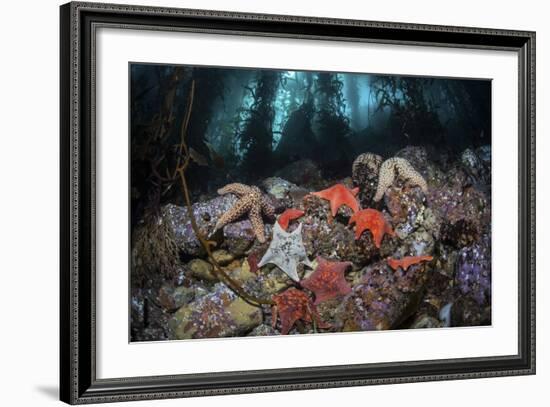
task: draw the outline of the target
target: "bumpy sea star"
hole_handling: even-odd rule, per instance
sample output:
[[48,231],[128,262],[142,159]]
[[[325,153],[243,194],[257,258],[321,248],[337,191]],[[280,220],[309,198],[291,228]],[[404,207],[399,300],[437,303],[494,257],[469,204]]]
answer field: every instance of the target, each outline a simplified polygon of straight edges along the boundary
[[290,221],[299,218],[304,215],[304,211],[296,209],[290,208],[288,209],[287,209],[282,213],[278,219],[278,223],[279,223],[282,229],[286,231],[288,227]]
[[297,270],[297,264],[302,263],[313,269],[312,263],[308,259],[301,235],[302,226],[301,222],[293,232],[289,233],[283,230],[280,225],[276,222],[273,228],[273,237],[268,249],[258,264],[258,268],[268,263],[275,264],[293,280],[298,282],[299,278]]
[[264,243],[266,239],[265,236],[264,225],[262,217],[262,213],[270,217],[274,217],[275,211],[273,207],[262,193],[258,187],[245,185],[238,183],[232,183],[218,190],[218,194],[223,195],[231,192],[239,197],[237,203],[228,211],[221,216],[216,223],[215,230],[218,230],[227,224],[237,220],[247,212],[254,231],[259,242]]
[[350,225],[354,223],[356,224],[355,239],[359,239],[364,231],[368,228],[372,234],[375,246],[380,248],[384,234],[388,234],[393,237],[395,234],[390,225],[386,220],[381,212],[373,209],[365,209],[356,213],[350,218],[349,223]]
[[286,335],[298,320],[302,320],[306,322],[315,322],[319,328],[329,328],[330,325],[322,321],[315,306],[306,293],[297,289],[292,287],[280,294],[273,296],[273,300],[275,304],[272,308],[272,325],[275,329],[278,314],[280,316],[281,324],[281,334]]
[[417,264],[424,261],[430,261],[434,258],[431,256],[426,256],[410,256],[404,257],[400,259],[387,258],[387,263],[395,272],[400,266],[405,272],[412,264]]
[[393,157],[383,162],[381,166],[380,166],[377,190],[373,200],[378,201],[382,198],[387,189],[393,184],[396,172],[400,176],[412,184],[420,187],[425,194],[427,191],[427,184],[421,174],[416,171],[406,159],[398,157]]
[[345,295],[351,292],[351,288],[345,279],[344,272],[353,265],[350,261],[344,262],[330,261],[318,256],[316,260],[318,265],[314,272],[306,279],[303,280],[299,283],[304,287],[315,293],[315,300],[314,304],[316,305],[323,301],[331,299],[341,295]]
[[336,185],[321,191],[310,193],[313,195],[329,201],[330,201],[331,212],[333,217],[335,217],[337,213],[339,208],[343,205],[345,205],[352,209],[355,214],[359,209],[359,205],[357,201],[356,196],[359,192],[359,188],[348,189],[345,185],[341,184],[336,184]]

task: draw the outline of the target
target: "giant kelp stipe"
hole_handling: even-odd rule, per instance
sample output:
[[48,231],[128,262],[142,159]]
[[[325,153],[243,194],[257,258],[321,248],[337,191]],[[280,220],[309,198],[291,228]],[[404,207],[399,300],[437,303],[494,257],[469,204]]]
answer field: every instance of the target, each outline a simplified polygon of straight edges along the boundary
[[382,329],[486,325],[491,323],[491,80],[419,77],[373,74],[146,64],[130,64],[131,220],[131,341],[334,332]]

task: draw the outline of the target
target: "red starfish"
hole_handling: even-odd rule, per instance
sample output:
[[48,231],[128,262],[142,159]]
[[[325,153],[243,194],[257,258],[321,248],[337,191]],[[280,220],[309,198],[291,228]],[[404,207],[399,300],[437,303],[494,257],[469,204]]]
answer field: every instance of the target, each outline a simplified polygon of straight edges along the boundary
[[295,288],[291,287],[282,293],[272,297],[275,304],[272,308],[272,325],[275,329],[278,314],[279,312],[281,323],[281,334],[286,335],[295,323],[300,319],[310,323],[314,319],[319,328],[328,328],[331,326],[321,320],[316,308],[307,294]]
[[400,267],[405,271],[413,264],[417,264],[423,261],[430,261],[434,258],[431,256],[410,256],[399,259],[387,258],[387,262],[390,267],[395,271]]
[[308,278],[301,281],[300,284],[304,287],[315,293],[315,305],[326,300],[331,299],[340,295],[345,295],[351,292],[351,288],[345,279],[344,274],[347,268],[352,266],[351,262],[346,262],[328,261],[321,257],[317,257],[317,261],[318,265],[316,269]]
[[332,216],[335,217],[337,213],[340,206],[345,205],[352,209],[353,213],[359,211],[359,205],[355,196],[359,193],[359,188],[348,189],[347,187],[342,184],[337,184],[325,190],[316,192],[312,192],[312,194],[323,199],[330,201]]
[[279,224],[283,230],[287,230],[290,221],[299,218],[304,215],[304,211],[296,209],[290,208],[291,209],[286,209],[280,216],[278,219]]
[[350,225],[354,223],[356,224],[355,239],[359,239],[364,231],[367,229],[371,231],[375,245],[379,249],[384,235],[384,234],[388,234],[391,236],[396,236],[390,225],[386,220],[381,212],[373,209],[365,209],[353,214],[349,221]]

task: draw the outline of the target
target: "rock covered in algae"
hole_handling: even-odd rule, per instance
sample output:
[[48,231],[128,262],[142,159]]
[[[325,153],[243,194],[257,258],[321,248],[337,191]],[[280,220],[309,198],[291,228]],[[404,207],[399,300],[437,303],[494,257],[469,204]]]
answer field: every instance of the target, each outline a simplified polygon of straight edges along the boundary
[[[236,256],[241,256],[256,242],[256,237],[251,221],[247,219],[229,224],[223,227],[223,241],[222,245],[227,251]],[[265,228],[267,239],[269,239],[272,232],[272,226],[266,223]]]
[[240,336],[246,335],[262,322],[262,313],[260,308],[251,305],[236,295],[223,284],[219,283],[214,286],[213,291],[182,307],[175,313],[168,323],[170,339],[191,339]]
[[[273,265],[269,264],[260,269],[253,278],[248,278],[243,284],[245,291],[258,298],[270,298],[274,295],[286,289],[294,284],[290,277],[277,267]],[[302,274],[303,270],[303,265],[299,265],[299,273]],[[246,267],[242,268],[246,271]]]
[[206,288],[198,283],[194,282],[193,285],[185,285],[175,286],[170,283],[165,283],[159,290],[157,297],[158,304],[168,311],[172,312],[198,298],[208,292]]
[[391,216],[395,231],[402,240],[421,227],[435,239],[455,248],[460,248],[469,245],[478,240],[482,233],[490,227],[490,195],[473,185],[460,160],[456,163],[446,163],[447,171],[443,171],[442,167],[427,159],[426,149],[419,147],[407,147],[396,154],[410,161],[425,178],[429,187],[427,196],[423,194],[421,190],[398,179],[388,189],[384,198],[384,202]]
[[235,258],[235,256],[231,253],[226,250],[220,249],[222,250],[216,250],[212,252],[213,259],[221,266],[226,266],[232,262]]
[[387,208],[392,218],[391,221],[394,226],[394,230],[400,238],[404,238],[420,226],[427,220],[425,215],[429,215],[426,211],[427,207],[424,195],[420,189],[412,186],[399,183],[390,187],[386,192],[384,199]]
[[382,156],[368,152],[357,156],[352,165],[352,175],[353,185],[360,188],[358,197],[362,205],[365,207],[369,206],[372,201],[377,185],[379,169],[383,161]]
[[395,156],[407,160],[413,168],[417,171],[428,181],[429,177],[429,172],[430,162],[426,148],[419,146],[407,146],[395,153]]
[[[254,229],[250,220],[245,219],[225,225],[222,231],[214,232],[217,220],[222,214],[231,209],[237,201],[236,197],[231,194],[227,194],[206,201],[193,204],[193,212],[198,225],[204,236],[214,241],[222,248],[232,256],[239,256],[244,254],[256,240]],[[180,207],[169,203],[162,208],[163,219],[169,226],[177,246],[183,255],[193,257],[205,256],[205,252],[193,231],[186,207]],[[265,224],[266,235],[271,235],[271,225]]]
[[271,325],[265,324],[261,324],[252,330],[248,335],[249,336],[269,336],[278,335],[281,333],[277,330],[271,327]]
[[[484,146],[475,150],[469,149],[464,150],[461,156],[461,161],[463,169],[466,171],[471,178],[473,182],[482,182],[485,184],[490,184],[490,157],[491,153],[490,146]],[[489,158],[487,161],[487,154]]]
[[[163,220],[168,224],[172,231],[177,245],[180,251],[184,254],[190,256],[199,256],[204,255],[204,250],[193,231],[187,208],[178,206],[171,204],[166,204],[161,210]],[[231,209],[237,201],[237,197],[231,194],[227,194],[204,202],[200,201],[192,205],[193,213],[199,227],[204,236],[208,237],[214,230],[217,221],[219,217]]]
[[490,304],[491,292],[491,262],[490,237],[486,234],[480,241],[468,247],[461,249],[458,255],[458,262],[456,278],[456,282],[462,294],[468,296],[474,299],[478,305]]
[[442,323],[437,319],[428,315],[422,314],[415,318],[415,319],[411,324],[409,328],[412,329],[417,329],[421,328],[425,329],[434,328],[438,328],[442,326]]
[[336,312],[335,325],[339,330],[348,331],[383,330],[397,327],[415,312],[419,305],[428,274],[428,266],[424,263],[411,266],[406,272],[399,270],[395,272],[388,267],[385,262],[379,262],[368,266],[363,270],[360,282],[353,287],[352,291],[339,306]]
[[391,222],[398,240],[395,246],[395,250],[392,254],[394,257],[427,255],[432,254],[435,246],[435,242],[439,235],[439,231],[441,226],[441,220],[432,209],[424,194],[420,188],[410,185],[398,179],[386,192],[384,202],[391,217]]
[[458,297],[452,306],[450,313],[451,326],[474,326],[491,325],[491,305],[480,306],[476,300],[471,297],[467,296],[465,297]]
[[213,266],[208,262],[202,259],[197,258],[190,261],[186,266],[188,272],[188,276],[202,281],[211,282],[218,280],[213,270]]
[[454,167],[448,172],[445,180],[438,186],[430,189],[428,200],[433,213],[441,220],[441,241],[456,248],[461,248],[471,244],[479,239],[482,234],[489,231],[491,222],[490,191],[484,191],[471,184],[467,175],[460,167]]
[[276,212],[282,212],[287,208],[295,206],[294,196],[294,192],[300,189],[297,185],[282,178],[278,177],[270,177],[262,181],[262,185],[267,192],[268,196],[272,198],[272,203],[275,208]]
[[[312,257],[320,256],[337,259],[344,261],[351,261],[359,267],[368,263],[379,252],[369,231],[364,233],[356,241],[353,229],[348,226],[349,217],[352,213],[350,209],[346,207],[341,208],[336,218],[329,219],[330,210],[329,203],[312,196],[308,196],[303,202],[305,213],[301,220],[303,224],[302,238],[308,255]],[[389,239],[384,239],[380,250],[382,254],[392,252],[389,248],[392,244]]]
[[167,326],[170,315],[166,309],[158,305],[156,297],[156,291],[151,288],[135,288],[131,290],[130,306],[131,328],[131,341],[147,341],[164,340],[168,339]]

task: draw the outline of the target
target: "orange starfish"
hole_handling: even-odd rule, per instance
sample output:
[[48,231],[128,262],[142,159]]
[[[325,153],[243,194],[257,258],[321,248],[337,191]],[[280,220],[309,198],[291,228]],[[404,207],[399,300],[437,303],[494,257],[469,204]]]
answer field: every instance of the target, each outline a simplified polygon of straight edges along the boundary
[[311,194],[326,200],[330,201],[332,216],[335,217],[337,213],[339,208],[343,205],[345,205],[352,209],[353,213],[359,211],[359,205],[356,198],[355,198],[359,191],[359,188],[348,189],[347,187],[342,184],[337,184],[325,190],[316,192],[312,192]]
[[356,224],[355,238],[356,240],[360,238],[362,234],[366,229],[370,230],[376,247],[380,248],[384,234],[388,234],[391,236],[396,236],[390,225],[386,220],[381,212],[374,209],[365,209],[356,213],[350,218],[349,223],[350,225],[354,223]]
[[387,258],[387,262],[390,267],[395,271],[400,267],[405,271],[412,265],[417,264],[423,261],[430,261],[434,258],[431,256],[408,256],[400,259]]
[[321,257],[316,258],[318,265],[314,272],[306,279],[303,280],[299,283],[304,287],[315,293],[315,300],[314,304],[316,305],[323,301],[331,299],[341,295],[345,295],[351,292],[351,288],[345,279],[344,272],[353,265],[350,261],[345,262],[329,261]]
[[291,209],[286,209],[280,216],[278,219],[278,222],[282,229],[286,231],[288,227],[290,221],[299,218],[304,215],[304,211],[296,209],[290,208]]
[[295,288],[291,287],[282,293],[272,297],[275,304],[272,308],[272,325],[275,329],[278,314],[280,315],[281,325],[281,334],[286,335],[297,321],[301,319],[307,322],[311,322],[314,320],[319,328],[328,328],[331,326],[321,320],[316,308],[307,294]]

